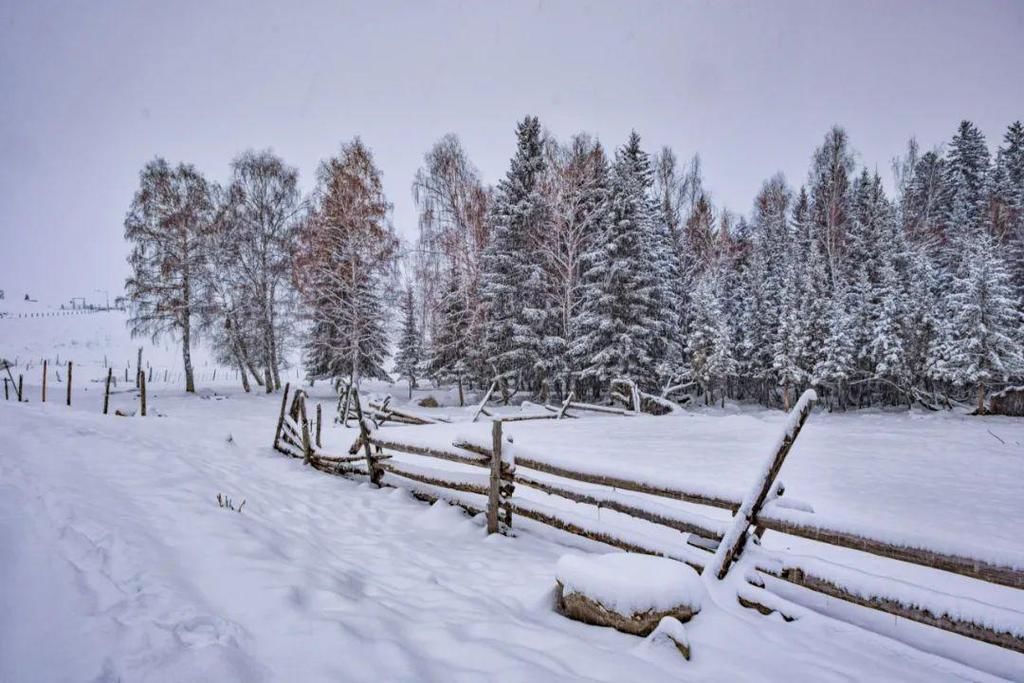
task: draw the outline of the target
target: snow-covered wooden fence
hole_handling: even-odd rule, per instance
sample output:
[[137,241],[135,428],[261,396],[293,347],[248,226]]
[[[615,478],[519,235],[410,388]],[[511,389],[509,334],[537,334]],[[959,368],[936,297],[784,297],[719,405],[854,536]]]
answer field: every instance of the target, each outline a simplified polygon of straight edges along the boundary
[[[786,499],[777,475],[811,412],[815,396],[810,392],[796,404],[778,441],[747,495],[740,499],[712,491],[676,487],[558,464],[503,440],[501,420],[494,419],[490,439],[461,438],[444,449],[385,437],[365,416],[360,419],[360,437],[346,456],[323,455],[309,442],[303,392],[296,393],[290,412],[286,412],[287,387],[275,440],[277,449],[330,473],[366,475],[382,486],[402,486],[424,501],[445,500],[475,514],[486,513],[489,532],[509,530],[516,516],[628,551],[670,557],[722,580],[741,559],[738,603],[763,613],[779,612],[786,620],[793,618],[776,590],[781,582],[1008,649],[1024,653],[1024,627],[1018,613],[916,586],[878,577],[844,566],[765,549],[759,541],[767,530],[1018,589],[1024,589],[1024,571],[1021,567],[944,551],[883,533],[851,529],[812,513],[806,505]],[[557,499],[613,511],[686,534],[679,543],[669,544],[634,529],[573,512]],[[729,521],[660,502],[659,498],[727,510],[733,515]],[[426,467],[394,457],[402,454],[429,458],[458,466]],[[518,486],[552,496],[554,504],[516,493]]]

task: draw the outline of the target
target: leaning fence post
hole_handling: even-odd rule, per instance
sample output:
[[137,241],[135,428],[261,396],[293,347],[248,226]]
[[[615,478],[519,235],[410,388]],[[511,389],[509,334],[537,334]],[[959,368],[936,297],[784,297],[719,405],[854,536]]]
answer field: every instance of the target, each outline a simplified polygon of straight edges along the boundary
[[704,573],[715,575],[720,580],[726,576],[731,565],[740,554],[747,540],[747,533],[763,506],[786,457],[808,417],[817,396],[813,390],[806,390],[789,415],[785,429],[778,447],[762,472],[760,481],[756,483],[755,487],[743,500],[715,553],[714,559],[705,566]]
[[312,457],[312,447],[310,442],[309,425],[306,409],[305,396],[300,396],[299,407],[299,419],[301,427],[302,445],[304,456],[304,464],[309,464]]
[[381,470],[376,466],[376,462],[371,449],[371,437],[369,431],[366,426],[361,405],[361,398],[356,387],[351,386],[352,400],[355,405],[360,432],[365,454],[369,476],[372,484],[379,485],[381,477]]
[[322,414],[322,404],[317,403],[316,410],[316,420],[315,443],[318,448],[322,447],[321,436]]
[[286,383],[282,398],[280,413],[275,432],[273,446],[275,449],[279,449],[279,445],[280,437],[283,427],[284,420],[288,396],[290,388],[290,383]]
[[112,378],[112,367],[108,367],[108,374],[106,380],[104,397],[103,412],[104,415],[108,414],[109,402],[110,390]]
[[73,363],[69,360],[67,363],[67,377],[66,398],[66,402],[67,406],[71,407],[72,393],[72,375]]
[[42,378],[41,402],[46,403],[47,385],[47,360],[44,359],[43,363]]

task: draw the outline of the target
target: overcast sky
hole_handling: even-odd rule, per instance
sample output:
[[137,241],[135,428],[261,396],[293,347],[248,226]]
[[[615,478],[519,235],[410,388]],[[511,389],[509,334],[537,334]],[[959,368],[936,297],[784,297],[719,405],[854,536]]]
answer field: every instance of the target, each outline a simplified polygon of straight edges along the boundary
[[890,160],[914,134],[925,148],[948,140],[962,117],[976,121],[994,149],[1009,122],[1024,116],[1024,2],[662,2],[213,2],[0,0],[0,286],[12,296],[32,295],[55,302],[77,296],[103,299],[97,288],[119,294],[127,271],[121,225],[143,163],[157,155],[194,163],[212,179],[224,180],[231,157],[247,147],[270,147],[301,171],[303,190],[309,190],[317,162],[356,134],[373,147],[400,234],[415,236],[416,216],[409,185],[426,149],[445,132],[456,132],[487,183],[503,174],[513,149],[515,121],[530,112],[560,139],[584,129],[614,148],[635,128],[651,151],[670,144],[682,159],[699,151],[716,203],[746,214],[763,179],[781,170],[794,185],[805,180],[809,157],[831,123],[845,125],[861,162],[888,175]]

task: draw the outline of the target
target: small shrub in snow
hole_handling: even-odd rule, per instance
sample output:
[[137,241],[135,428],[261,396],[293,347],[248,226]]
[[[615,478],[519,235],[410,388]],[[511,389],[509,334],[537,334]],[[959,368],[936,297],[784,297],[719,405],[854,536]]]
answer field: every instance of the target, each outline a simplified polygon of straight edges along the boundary
[[231,499],[225,495],[218,493],[216,497],[219,507],[241,513],[242,510],[246,502],[245,498],[236,509]]

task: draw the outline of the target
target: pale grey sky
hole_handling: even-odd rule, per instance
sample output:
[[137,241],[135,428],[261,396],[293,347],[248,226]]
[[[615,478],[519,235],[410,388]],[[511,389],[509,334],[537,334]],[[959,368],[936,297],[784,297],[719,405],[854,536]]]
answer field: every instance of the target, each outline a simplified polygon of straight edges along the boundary
[[716,203],[746,213],[762,180],[781,170],[794,185],[804,181],[810,154],[833,122],[846,126],[862,163],[888,174],[889,162],[913,133],[926,148],[949,139],[962,117],[976,121],[994,149],[1009,122],[1024,116],[1024,2],[829,2],[289,2],[0,0],[0,288],[57,301],[80,295],[98,299],[97,288],[120,293],[126,271],[121,225],[143,163],[156,155],[193,162],[213,179],[224,180],[231,157],[248,147],[270,147],[299,169],[308,191],[317,162],[357,133],[374,149],[401,234],[411,238],[417,229],[409,185],[426,149],[443,133],[456,131],[487,183],[499,179],[513,150],[515,121],[530,112],[562,140],[579,129],[596,134],[611,149],[635,127],[651,151],[669,143],[681,158],[700,151]]

